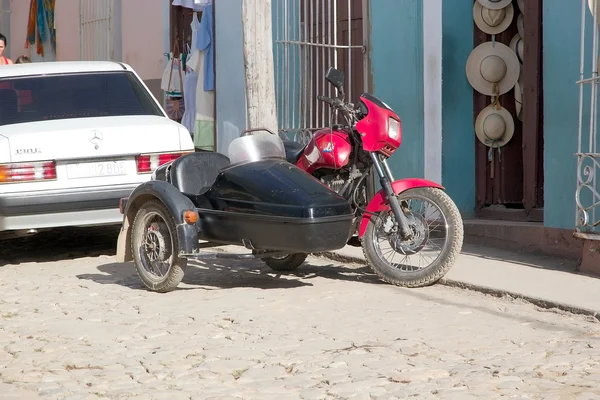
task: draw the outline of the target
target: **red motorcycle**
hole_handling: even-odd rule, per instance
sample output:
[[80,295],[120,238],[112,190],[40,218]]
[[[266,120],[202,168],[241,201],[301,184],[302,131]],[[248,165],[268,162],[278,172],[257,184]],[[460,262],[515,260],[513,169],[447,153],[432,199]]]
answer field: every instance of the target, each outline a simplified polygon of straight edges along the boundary
[[[462,248],[463,240],[463,224],[458,208],[438,183],[418,178],[394,180],[387,161],[401,144],[402,136],[401,120],[389,106],[372,94],[363,93],[356,108],[353,104],[344,102],[344,73],[329,67],[324,78],[335,87],[337,92],[336,99],[318,95],[317,99],[329,104],[332,109],[331,121],[341,113],[347,123],[316,131],[306,145],[290,141],[285,142],[287,160],[312,175],[350,202],[355,212],[353,232],[348,244],[362,248],[368,264],[378,276],[386,282],[405,287],[420,287],[435,283],[451,268]],[[269,262],[281,264],[279,269],[293,269],[301,264],[307,256],[299,254],[292,254]],[[382,188],[369,200],[369,177],[374,167]]]

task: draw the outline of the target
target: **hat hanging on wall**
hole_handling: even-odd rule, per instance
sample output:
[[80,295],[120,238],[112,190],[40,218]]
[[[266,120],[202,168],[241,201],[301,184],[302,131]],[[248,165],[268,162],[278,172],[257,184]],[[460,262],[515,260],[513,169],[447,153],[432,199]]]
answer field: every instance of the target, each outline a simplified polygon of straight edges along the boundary
[[514,133],[514,121],[510,113],[503,107],[499,105],[490,104],[481,111],[478,115],[475,122],[475,132],[478,139],[485,145],[491,148],[498,148],[507,144],[511,139]]
[[524,16],[523,14],[519,14],[517,18],[517,24],[518,34],[522,37],[520,38],[524,38]]
[[499,42],[490,42],[479,44],[471,53],[468,58],[466,65],[466,74],[469,82],[474,89],[483,94],[489,96],[501,95],[508,92],[513,88],[519,77],[520,73],[520,65],[516,54],[511,48]]
[[476,0],[484,7],[490,9],[496,10],[504,8],[511,4],[512,0]]
[[523,41],[521,36],[518,33],[513,36],[509,45],[509,46],[513,52],[517,55],[518,60],[521,65],[523,64]]
[[[594,0],[588,0],[588,7],[593,18],[594,14],[593,8],[593,4]],[[598,0],[597,4],[596,5],[596,9],[598,16],[598,20],[600,23],[600,13],[597,11],[600,11],[600,0]]]
[[517,0],[517,4],[519,9],[522,14],[524,14],[524,0]]
[[492,9],[484,7],[479,1],[475,1],[473,8],[473,16],[475,23],[480,30],[491,35],[499,34],[505,31],[510,25],[514,16],[514,9],[510,1],[506,7],[498,9]]
[[523,108],[522,104],[523,100],[523,91],[522,87],[521,82],[518,81],[515,85],[514,87],[515,109],[516,114],[518,119],[523,122]]

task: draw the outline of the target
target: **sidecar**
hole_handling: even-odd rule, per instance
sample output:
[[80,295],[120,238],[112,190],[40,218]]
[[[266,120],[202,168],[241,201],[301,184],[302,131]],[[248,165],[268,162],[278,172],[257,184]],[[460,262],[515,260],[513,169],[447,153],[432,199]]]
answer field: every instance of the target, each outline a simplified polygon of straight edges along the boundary
[[[146,287],[153,291],[164,292],[174,289],[182,279],[188,258],[259,258],[275,270],[286,271],[298,268],[309,253],[335,250],[345,246],[352,233],[353,212],[348,202],[312,176],[286,161],[286,155],[282,139],[271,133],[260,132],[245,135],[232,141],[229,147],[229,157],[216,152],[198,152],[187,154],[156,169],[151,180],[138,186],[127,198],[121,200],[120,208],[124,218],[117,246],[117,261],[134,261],[139,275]],[[223,252],[207,253],[204,249],[221,245],[240,245],[252,251],[247,254],[236,255]]]

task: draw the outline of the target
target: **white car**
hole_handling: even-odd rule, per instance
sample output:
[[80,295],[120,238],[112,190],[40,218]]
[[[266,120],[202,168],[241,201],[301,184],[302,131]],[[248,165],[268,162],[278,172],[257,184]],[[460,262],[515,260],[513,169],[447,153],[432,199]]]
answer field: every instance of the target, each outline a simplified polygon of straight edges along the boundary
[[182,125],[168,118],[160,104],[132,68],[126,64],[115,62],[41,62],[0,67],[0,232],[7,233],[35,232],[40,229],[57,227],[120,224],[123,218],[119,211],[119,199],[128,196],[137,185],[149,180],[155,168],[195,149],[189,131]]

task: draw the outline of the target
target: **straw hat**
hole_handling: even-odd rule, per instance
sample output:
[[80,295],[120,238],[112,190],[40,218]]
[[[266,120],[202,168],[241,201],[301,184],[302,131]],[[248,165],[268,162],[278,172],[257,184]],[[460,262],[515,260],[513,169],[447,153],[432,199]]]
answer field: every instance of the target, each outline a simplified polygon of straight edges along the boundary
[[498,9],[492,9],[485,7],[478,1],[475,1],[473,8],[473,17],[476,24],[479,29],[484,32],[491,35],[498,34],[506,30],[510,25],[514,16],[514,9],[510,1],[506,7]]
[[521,36],[518,33],[513,36],[509,45],[509,46],[517,56],[518,60],[521,65],[523,64],[523,45],[524,47],[523,41]]
[[511,4],[512,0],[476,0],[484,7],[490,9],[496,10],[504,8]]
[[519,81],[515,84],[514,91],[515,105],[515,109],[517,117],[520,121],[523,121],[523,109],[522,105],[523,99],[523,91],[521,83]]
[[524,16],[522,13],[518,15],[517,20],[517,24],[518,34],[522,37],[520,38],[524,38]]
[[486,146],[494,148],[502,147],[508,143],[514,134],[514,121],[510,113],[504,108],[499,105],[495,106],[492,104],[483,109],[476,118],[475,125],[475,132],[478,139]]
[[[593,4],[594,0],[588,0],[588,7],[593,18],[594,14],[593,8]],[[596,11],[600,11],[600,0],[598,0],[597,4],[596,5]],[[598,17],[600,23],[600,12]]]
[[519,9],[522,14],[524,14],[524,0],[517,0],[517,4]]
[[520,74],[520,65],[517,56],[514,51],[507,46],[499,42],[484,42],[475,48],[470,54],[466,64],[466,74],[469,82],[474,89],[483,94],[488,96],[501,95],[509,91],[513,88]]

